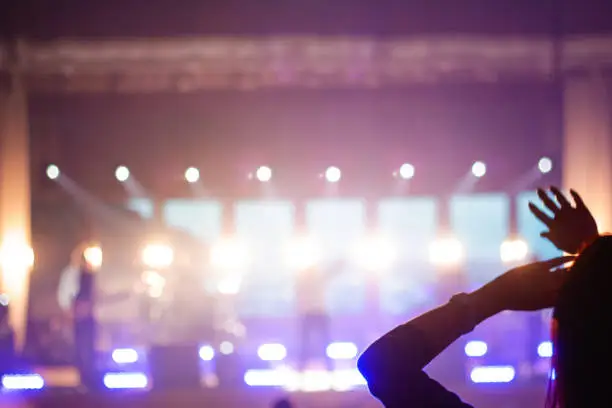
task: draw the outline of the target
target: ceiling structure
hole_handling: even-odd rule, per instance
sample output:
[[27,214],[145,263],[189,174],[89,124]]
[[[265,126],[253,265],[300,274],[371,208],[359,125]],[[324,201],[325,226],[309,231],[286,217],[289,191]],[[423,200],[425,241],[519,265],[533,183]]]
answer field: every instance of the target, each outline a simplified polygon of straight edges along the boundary
[[375,39],[371,37],[341,37],[285,36],[260,38],[218,37],[147,39],[23,41],[5,44],[0,50],[0,70],[23,73],[31,91],[56,92],[110,92],[129,93],[179,91],[186,92],[210,89],[236,89],[249,90],[265,88],[301,87],[312,88],[369,88],[444,81],[477,82],[496,82],[515,79],[546,80],[553,78],[559,66],[563,72],[601,73],[612,69],[612,36],[587,36],[566,38],[559,43],[548,38],[467,36]]

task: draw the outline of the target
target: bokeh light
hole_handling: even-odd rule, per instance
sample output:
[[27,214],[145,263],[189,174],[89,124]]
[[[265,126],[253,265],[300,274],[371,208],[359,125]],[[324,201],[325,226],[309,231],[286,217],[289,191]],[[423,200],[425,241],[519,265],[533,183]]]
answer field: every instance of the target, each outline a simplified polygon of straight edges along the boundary
[[128,168],[125,166],[118,166],[115,172],[115,176],[118,181],[120,182],[124,182],[128,180],[130,176],[130,172]]

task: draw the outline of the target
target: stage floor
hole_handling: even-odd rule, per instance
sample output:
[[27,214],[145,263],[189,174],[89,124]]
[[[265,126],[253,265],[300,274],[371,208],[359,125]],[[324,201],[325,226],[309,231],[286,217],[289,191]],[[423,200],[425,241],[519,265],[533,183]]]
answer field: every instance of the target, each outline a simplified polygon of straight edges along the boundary
[[[295,404],[295,408],[373,408],[381,406],[368,392],[364,386],[350,391],[298,392],[290,392],[274,387],[250,387],[245,384],[231,387],[217,388],[158,390],[108,390],[88,393],[78,392],[79,376],[72,366],[63,368],[45,369],[41,368],[33,370],[45,378],[45,390],[26,392],[17,391],[0,394],[0,408],[43,407],[80,408],[84,407],[117,408],[165,408],[169,407],[184,408],[201,408],[206,407],[217,408],[268,408],[279,398],[287,397]],[[478,408],[540,408],[544,406],[545,386],[516,382],[509,384],[488,384],[479,386],[462,384],[458,385],[447,384],[449,388],[458,394],[466,401]]]
[[[165,408],[169,407],[184,408],[267,408],[277,399],[286,395],[281,390],[269,389],[252,389],[240,387],[233,389],[195,390],[182,390],[159,392],[106,392],[86,394],[63,391],[46,391],[28,396],[24,394],[5,395],[0,398],[0,408],[43,407],[82,408],[86,407],[115,408]],[[466,400],[478,408],[541,408],[544,404],[544,392],[540,389],[515,389],[502,390],[489,390],[485,392],[470,392],[466,390],[458,390]],[[288,398],[294,403],[296,408],[376,408],[382,406],[365,391],[306,393],[291,393]]]

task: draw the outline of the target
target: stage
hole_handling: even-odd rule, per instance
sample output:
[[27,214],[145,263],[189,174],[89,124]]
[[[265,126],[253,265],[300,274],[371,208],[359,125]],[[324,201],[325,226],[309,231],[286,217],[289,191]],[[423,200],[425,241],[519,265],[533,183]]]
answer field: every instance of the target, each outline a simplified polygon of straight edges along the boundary
[[[0,407],[136,407],[164,407],[172,406],[184,408],[217,407],[221,408],[246,407],[260,408],[270,407],[272,402],[287,395],[297,408],[313,407],[320,408],[372,408],[382,406],[364,390],[345,392],[285,393],[281,390],[273,389],[255,389],[246,387],[242,388],[195,390],[181,390],[161,392],[107,392],[84,394],[69,390],[50,390],[30,395],[20,394],[1,396]],[[479,408],[541,408],[544,404],[544,389],[514,387],[502,390],[494,388],[483,390],[465,390],[457,389],[464,399]]]
[[[232,386],[196,389],[192,388],[161,390],[110,390],[87,393],[78,390],[78,375],[74,369],[70,367],[51,369],[38,368],[33,370],[45,379],[45,388],[37,391],[13,391],[0,393],[0,408],[11,407],[148,407],[164,407],[173,406],[182,408],[199,407],[221,407],[225,408],[242,407],[262,408],[271,406],[272,402],[287,396],[298,408],[307,407],[326,408],[367,408],[380,406],[376,400],[370,396],[365,386],[360,386],[347,391],[290,392],[278,387],[250,387],[245,384]],[[547,387],[543,381],[529,383],[517,382],[510,384],[445,384],[448,388],[457,393],[466,401],[479,408],[542,408]]]

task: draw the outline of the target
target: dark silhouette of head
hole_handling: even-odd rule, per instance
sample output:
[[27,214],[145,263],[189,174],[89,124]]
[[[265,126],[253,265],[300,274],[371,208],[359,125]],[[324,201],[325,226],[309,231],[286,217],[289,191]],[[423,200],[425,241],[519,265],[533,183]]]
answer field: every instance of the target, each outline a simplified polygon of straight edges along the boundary
[[585,408],[601,406],[603,401],[609,401],[609,388],[612,383],[612,372],[610,368],[612,364],[612,235],[599,238],[584,250],[578,257],[568,273],[568,279],[561,292],[553,314],[553,327],[554,349],[553,366],[555,377],[548,404],[549,408]]
[[274,408],[293,408],[293,406],[289,400],[285,398],[283,398],[274,402],[272,406]]

